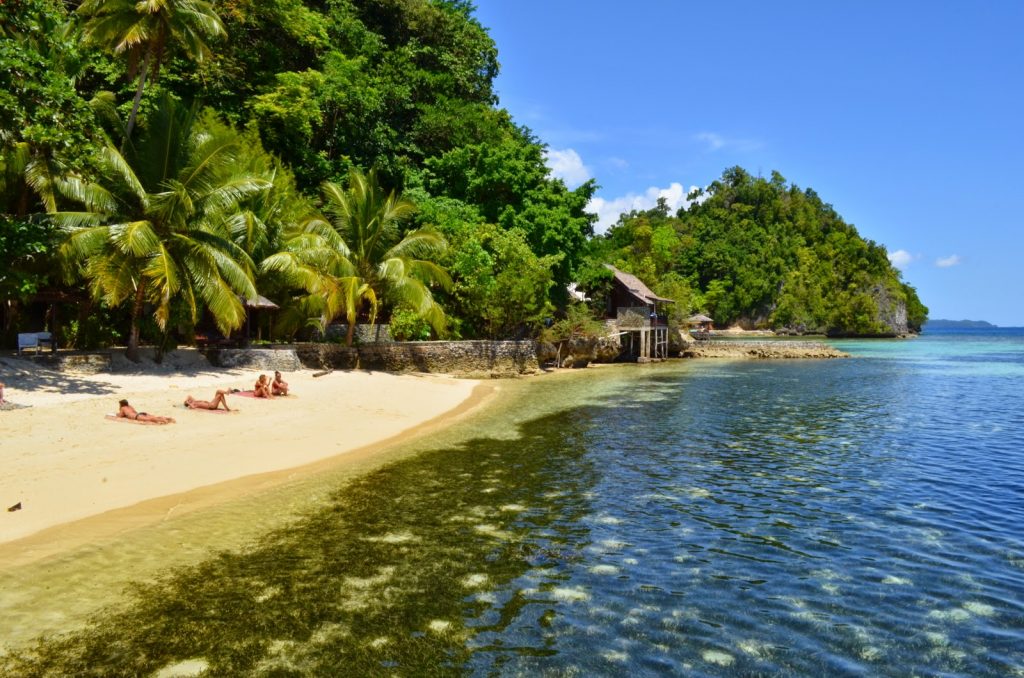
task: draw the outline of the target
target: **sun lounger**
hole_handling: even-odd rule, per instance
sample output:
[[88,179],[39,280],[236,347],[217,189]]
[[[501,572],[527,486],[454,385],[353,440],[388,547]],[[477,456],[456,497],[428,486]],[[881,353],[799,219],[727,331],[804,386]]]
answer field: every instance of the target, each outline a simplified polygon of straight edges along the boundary
[[55,345],[52,334],[44,331],[45,332],[23,333],[17,334],[18,340],[18,346],[17,350],[18,354],[22,354],[24,349],[29,348],[35,348],[37,355],[43,344],[49,344],[51,350],[55,350]]

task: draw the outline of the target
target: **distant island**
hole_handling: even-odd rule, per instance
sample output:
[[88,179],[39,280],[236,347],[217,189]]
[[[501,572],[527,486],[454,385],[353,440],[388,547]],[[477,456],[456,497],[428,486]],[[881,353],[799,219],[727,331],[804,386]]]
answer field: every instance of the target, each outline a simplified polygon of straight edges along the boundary
[[996,328],[998,326],[983,320],[959,320],[937,319],[928,319],[925,324],[925,328],[938,329],[965,328]]

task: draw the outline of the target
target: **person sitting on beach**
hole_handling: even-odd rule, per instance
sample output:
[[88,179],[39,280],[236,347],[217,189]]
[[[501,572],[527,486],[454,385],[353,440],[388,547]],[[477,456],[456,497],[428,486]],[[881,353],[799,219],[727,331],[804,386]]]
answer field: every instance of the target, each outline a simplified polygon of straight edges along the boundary
[[261,374],[256,382],[254,386],[254,397],[259,398],[273,398],[268,380],[265,374]]
[[288,396],[288,383],[283,381],[281,373],[278,371],[274,371],[274,378],[271,387],[273,395],[278,396]]
[[186,408],[195,409],[216,410],[222,404],[226,411],[231,411],[226,402],[226,391],[222,389],[217,389],[214,399],[210,401],[198,400],[189,395],[184,402]]
[[117,413],[117,417],[138,421],[160,424],[166,424],[176,422],[173,418],[163,416],[153,415],[143,412],[137,412],[129,403],[127,399],[123,399],[119,401],[119,409]]

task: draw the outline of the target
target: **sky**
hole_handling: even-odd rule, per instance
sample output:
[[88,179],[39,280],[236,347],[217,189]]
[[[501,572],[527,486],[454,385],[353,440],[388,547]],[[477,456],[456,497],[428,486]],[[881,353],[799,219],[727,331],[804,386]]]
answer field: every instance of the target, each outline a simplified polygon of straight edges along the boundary
[[812,188],[864,237],[883,245],[907,282],[916,287],[932,318],[986,320],[1001,326],[1024,326],[1024,168],[1024,2],[1018,0],[966,2],[685,2],[681,0],[476,0],[476,16],[497,44],[501,72],[495,84],[500,104],[548,146],[548,167],[573,188],[591,177],[600,185],[590,209],[599,215],[598,232],[615,222],[620,212],[651,207],[661,195],[678,208],[693,187],[705,187],[735,165],[768,177],[773,170],[801,188]]

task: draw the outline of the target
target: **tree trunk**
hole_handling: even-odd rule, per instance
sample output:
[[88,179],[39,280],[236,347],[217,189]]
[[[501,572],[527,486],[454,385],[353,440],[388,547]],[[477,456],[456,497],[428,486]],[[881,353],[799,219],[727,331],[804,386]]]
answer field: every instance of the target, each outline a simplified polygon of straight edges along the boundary
[[125,136],[122,144],[121,153],[125,151],[133,130],[145,85],[148,70],[154,51],[152,45],[147,52],[140,70],[139,79],[136,93],[134,97],[132,109],[126,125]]
[[351,347],[353,342],[355,325],[356,323],[356,318],[348,318],[348,325],[346,337],[346,346]]
[[135,297],[132,308],[131,319],[131,328],[126,353],[126,357],[133,362],[139,363],[139,319],[141,315],[144,299],[144,283],[140,282],[137,288]]

